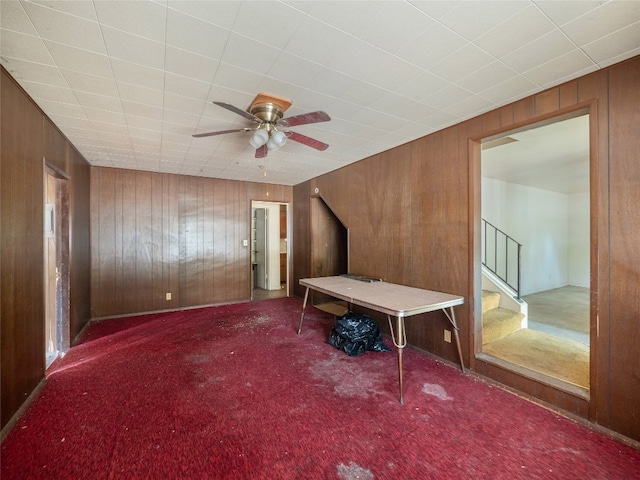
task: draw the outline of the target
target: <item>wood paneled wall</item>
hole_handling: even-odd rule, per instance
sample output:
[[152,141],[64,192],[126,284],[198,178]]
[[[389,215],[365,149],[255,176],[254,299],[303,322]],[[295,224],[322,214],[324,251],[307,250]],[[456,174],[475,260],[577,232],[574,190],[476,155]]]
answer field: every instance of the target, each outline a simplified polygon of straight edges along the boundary
[[69,178],[71,192],[70,299],[70,337],[74,338],[89,319],[90,294],[89,283],[90,254],[89,235],[89,165],[5,70],[1,69],[0,85],[1,95],[1,140],[0,152],[1,202],[0,230],[1,240],[0,268],[1,368],[2,385],[1,396],[1,420],[4,427],[43,378],[45,366],[44,261],[43,217],[44,204],[44,162]]
[[[251,295],[250,258],[250,228],[251,200],[292,203],[292,187],[285,186],[129,170],[93,167],[91,177],[92,268],[91,273],[92,298],[91,313],[93,318],[250,300]],[[171,300],[166,300],[166,293],[171,293]]]
[[[352,273],[382,277],[387,281],[463,295],[467,303],[457,310],[465,363],[480,373],[572,413],[636,440],[640,440],[640,357],[637,346],[640,341],[640,257],[636,239],[640,231],[640,172],[639,153],[640,56],[630,60],[556,87],[317,178],[294,187],[295,230],[294,255],[294,281],[311,274],[307,242],[299,242],[315,235],[309,217],[309,198],[318,192],[349,230],[349,260]],[[589,110],[591,130],[591,199],[592,357],[590,400],[580,398],[477,359],[481,318],[480,227],[480,139],[578,110]],[[453,345],[444,342],[442,333],[448,322],[439,312],[407,321],[408,339],[413,345],[455,363],[456,355]]]

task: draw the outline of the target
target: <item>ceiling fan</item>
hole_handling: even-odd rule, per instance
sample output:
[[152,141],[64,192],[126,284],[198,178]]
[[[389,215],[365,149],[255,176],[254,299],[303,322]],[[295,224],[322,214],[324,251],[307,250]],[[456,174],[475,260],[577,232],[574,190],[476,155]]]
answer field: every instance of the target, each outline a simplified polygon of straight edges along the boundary
[[318,111],[297,115],[283,119],[284,112],[293,104],[290,100],[267,93],[259,93],[246,111],[227,103],[214,101],[213,103],[239,115],[257,124],[257,126],[195,134],[192,136],[198,138],[240,132],[254,132],[248,144],[256,148],[255,158],[261,158],[266,157],[269,150],[276,150],[285,144],[288,139],[298,142],[321,151],[326,150],[330,145],[299,133],[288,130],[289,127],[328,121],[332,119],[324,111]]

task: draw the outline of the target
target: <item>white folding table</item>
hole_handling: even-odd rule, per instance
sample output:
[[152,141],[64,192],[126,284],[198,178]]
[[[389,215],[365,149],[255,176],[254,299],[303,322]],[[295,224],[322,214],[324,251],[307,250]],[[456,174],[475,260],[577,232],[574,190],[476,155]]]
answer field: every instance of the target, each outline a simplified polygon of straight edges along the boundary
[[[464,297],[445,293],[411,287],[379,281],[364,281],[343,276],[325,277],[299,279],[299,283],[306,288],[298,332],[301,333],[304,316],[310,290],[314,290],[346,301],[351,304],[357,305],[386,314],[388,320],[393,342],[397,348],[400,403],[403,403],[403,373],[402,360],[403,350],[406,345],[405,317],[439,310],[443,311],[452,325],[461,367],[464,374],[464,366],[459,336],[459,329],[457,325],[453,308],[464,303]],[[396,317],[396,323],[395,332],[391,316]]]

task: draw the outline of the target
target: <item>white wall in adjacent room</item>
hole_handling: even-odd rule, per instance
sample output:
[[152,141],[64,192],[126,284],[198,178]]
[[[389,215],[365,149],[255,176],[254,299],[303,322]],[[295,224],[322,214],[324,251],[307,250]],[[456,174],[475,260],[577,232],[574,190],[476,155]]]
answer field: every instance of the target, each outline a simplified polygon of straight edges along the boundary
[[569,195],[482,177],[482,217],[512,237],[523,245],[521,256],[522,264],[522,279],[521,294],[525,295],[568,285],[589,286],[589,207],[588,194]]

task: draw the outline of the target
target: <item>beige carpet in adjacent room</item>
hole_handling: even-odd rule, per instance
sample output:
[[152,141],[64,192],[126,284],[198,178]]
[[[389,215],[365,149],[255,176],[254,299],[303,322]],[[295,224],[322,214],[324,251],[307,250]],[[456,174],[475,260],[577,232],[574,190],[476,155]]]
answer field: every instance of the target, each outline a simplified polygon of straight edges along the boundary
[[529,329],[522,329],[503,338],[483,346],[483,353],[499,358],[586,389],[589,389],[589,347],[582,344]]

